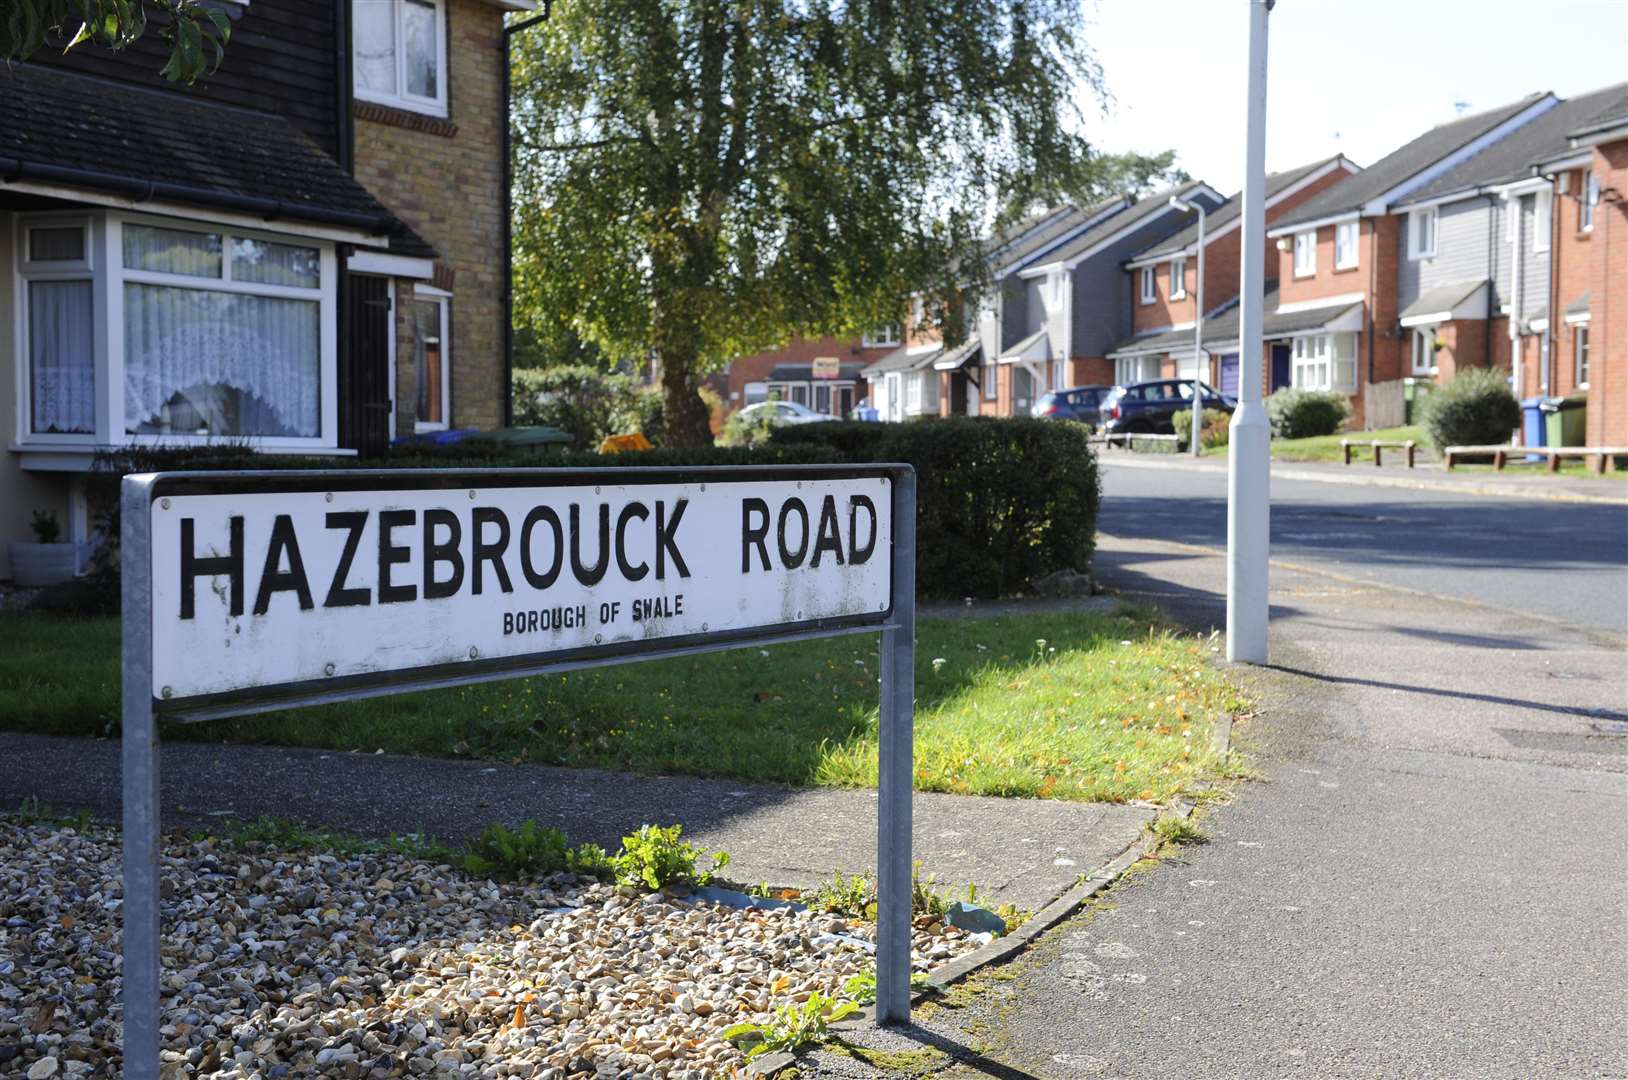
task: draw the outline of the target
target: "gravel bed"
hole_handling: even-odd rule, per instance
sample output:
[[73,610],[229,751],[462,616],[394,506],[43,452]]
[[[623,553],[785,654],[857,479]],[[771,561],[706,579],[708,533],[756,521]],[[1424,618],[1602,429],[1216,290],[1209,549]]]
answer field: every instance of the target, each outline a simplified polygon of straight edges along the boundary
[[[451,868],[400,856],[281,852],[178,837],[167,839],[164,854],[164,1076],[275,1079],[289,1077],[666,1077],[672,1080],[736,1075],[746,1059],[719,1034],[734,1023],[767,1021],[776,1006],[838,991],[848,977],[870,966],[871,925],[787,909],[738,911],[623,890],[565,876],[523,886],[474,880]],[[0,819],[0,1077],[115,1077],[120,1059],[120,851],[117,831],[26,826]],[[935,925],[915,933],[915,964],[921,971],[976,947],[986,938]]]

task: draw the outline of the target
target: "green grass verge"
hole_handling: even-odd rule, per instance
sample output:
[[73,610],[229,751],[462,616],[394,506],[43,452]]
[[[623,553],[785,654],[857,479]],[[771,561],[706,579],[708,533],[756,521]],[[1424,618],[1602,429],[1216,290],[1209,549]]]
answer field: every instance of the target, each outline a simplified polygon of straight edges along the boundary
[[[165,738],[292,745],[726,777],[794,785],[869,786],[876,784],[878,663],[875,638],[855,636],[628,665],[191,725],[166,726]],[[1165,799],[1224,767],[1212,749],[1207,717],[1220,710],[1237,711],[1245,704],[1206,659],[1204,643],[1161,629],[1147,613],[1128,610],[1119,614],[1056,613],[922,621],[917,646],[916,783],[918,790],[1088,800]],[[0,730],[107,736],[115,731],[118,711],[118,621],[7,614],[0,617]]]
[[[1284,461],[1317,462],[1343,462],[1343,452],[1340,444],[1341,438],[1374,439],[1392,441],[1413,440],[1417,443],[1420,460],[1435,460],[1436,455],[1421,426],[1406,426],[1366,431],[1348,431],[1332,435],[1297,439],[1273,439],[1270,445],[1273,459]],[[1371,451],[1363,451],[1353,461],[1353,466],[1359,461],[1371,465]],[[1204,451],[1206,455],[1225,455],[1228,448],[1220,447]],[[1387,455],[1397,455],[1395,461],[1405,461],[1400,451],[1386,450]]]

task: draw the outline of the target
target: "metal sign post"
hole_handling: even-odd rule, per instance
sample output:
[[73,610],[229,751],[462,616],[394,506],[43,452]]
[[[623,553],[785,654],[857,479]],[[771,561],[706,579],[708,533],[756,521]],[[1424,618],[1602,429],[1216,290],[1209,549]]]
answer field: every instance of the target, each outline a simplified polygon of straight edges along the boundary
[[131,1080],[158,1080],[161,1020],[159,749],[156,720],[194,721],[731,648],[881,631],[877,972],[877,1021],[902,1022],[909,1016],[915,537],[915,476],[908,465],[558,470],[174,473],[125,477],[122,490],[124,889],[124,1069]]

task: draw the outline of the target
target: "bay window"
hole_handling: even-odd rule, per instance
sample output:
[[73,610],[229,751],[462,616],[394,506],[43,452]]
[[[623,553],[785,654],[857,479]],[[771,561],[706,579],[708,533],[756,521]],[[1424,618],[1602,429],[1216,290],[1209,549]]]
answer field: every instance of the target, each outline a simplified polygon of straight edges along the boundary
[[352,17],[353,83],[356,98],[440,117],[447,116],[446,76],[446,22],[444,0],[353,0]]
[[27,372],[25,440],[115,444],[126,442],[188,442],[245,439],[269,447],[333,447],[337,440],[336,350],[333,300],[334,256],[331,244],[240,232],[232,228],[108,214],[67,226],[51,219],[23,219],[18,267],[26,294],[20,311]]
[[1291,385],[1301,390],[1356,392],[1356,333],[1331,333],[1294,338],[1292,352]]

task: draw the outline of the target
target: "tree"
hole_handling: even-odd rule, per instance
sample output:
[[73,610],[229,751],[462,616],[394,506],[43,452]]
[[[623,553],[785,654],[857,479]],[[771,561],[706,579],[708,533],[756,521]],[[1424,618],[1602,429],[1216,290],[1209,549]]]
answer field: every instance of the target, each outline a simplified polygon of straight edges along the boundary
[[86,43],[112,49],[123,49],[146,34],[150,12],[156,14],[162,39],[170,45],[170,54],[160,73],[171,81],[191,83],[220,65],[230,33],[230,23],[225,12],[196,0],[5,0],[5,14],[0,19],[0,61],[25,60],[45,47],[71,48]]
[[711,439],[698,381],[732,356],[773,347],[796,335],[849,334],[899,319],[912,292],[947,298],[984,277],[979,240],[994,225],[989,208],[1021,206],[1056,197],[1089,172],[1093,155],[1079,131],[1078,94],[1101,94],[1101,72],[1081,36],[1084,16],[1075,0],[673,0],[574,0],[554,6],[551,19],[518,38],[514,57],[517,321],[563,319],[614,359],[657,358],[671,443],[688,446]]

